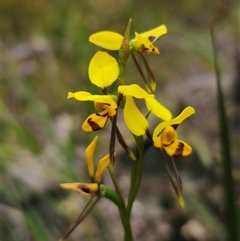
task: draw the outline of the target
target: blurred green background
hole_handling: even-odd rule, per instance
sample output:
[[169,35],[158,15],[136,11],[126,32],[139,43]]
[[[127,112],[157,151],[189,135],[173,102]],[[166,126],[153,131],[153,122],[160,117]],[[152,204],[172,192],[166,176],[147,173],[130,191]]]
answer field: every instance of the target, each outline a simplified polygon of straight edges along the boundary
[[[66,99],[67,92],[80,90],[97,91],[89,82],[87,71],[89,61],[98,48],[87,41],[92,33],[102,30],[110,30],[123,33],[130,17],[132,20],[132,37],[134,31],[142,32],[165,23],[170,31],[156,42],[161,51],[160,56],[148,55],[146,57],[158,82],[157,98],[172,111],[175,117],[186,105],[192,105],[196,110],[196,114],[184,123],[179,129],[179,133],[194,149],[194,153],[187,158],[176,160],[183,182],[186,207],[183,211],[177,205],[161,162],[152,152],[147,154],[143,181],[139,195],[133,210],[132,221],[134,235],[137,241],[209,241],[226,240],[226,217],[224,213],[224,196],[217,113],[216,86],[209,27],[209,19],[217,15],[215,28],[218,57],[230,131],[234,182],[236,186],[236,203],[239,203],[239,99],[240,75],[239,44],[239,3],[228,0],[205,1],[121,0],[74,1],[68,0],[33,0],[10,0],[2,2],[2,22],[1,27],[2,39],[1,78],[2,76],[1,128],[1,241],[45,241],[58,240],[80,212],[87,200],[74,193],[59,189],[60,182],[88,181],[84,159],[84,149],[94,135],[84,133],[80,128],[82,122],[93,110],[92,103],[82,103]],[[122,229],[116,208],[106,200],[101,200],[94,210],[81,224],[68,240],[115,241],[122,240]],[[127,190],[129,180],[130,164],[124,160],[116,164],[116,171],[123,190]],[[109,126],[100,134],[102,139],[97,156],[105,155],[108,148],[104,141],[108,143],[109,133]],[[141,83],[139,75],[130,58],[127,73],[128,81]],[[126,132],[126,140],[131,142],[131,135]],[[106,174],[105,182],[111,186],[109,178]]]

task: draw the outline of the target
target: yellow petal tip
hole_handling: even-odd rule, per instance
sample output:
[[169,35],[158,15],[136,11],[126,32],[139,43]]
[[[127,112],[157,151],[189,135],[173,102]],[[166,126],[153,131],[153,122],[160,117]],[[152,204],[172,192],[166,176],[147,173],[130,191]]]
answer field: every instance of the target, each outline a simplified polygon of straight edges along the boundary
[[181,209],[184,209],[185,204],[182,196],[179,196],[178,199],[178,203]]
[[132,160],[136,161],[137,159],[135,155],[132,151],[130,151],[129,156],[130,156]]
[[74,97],[74,93],[72,92],[68,92],[67,99],[73,98]]

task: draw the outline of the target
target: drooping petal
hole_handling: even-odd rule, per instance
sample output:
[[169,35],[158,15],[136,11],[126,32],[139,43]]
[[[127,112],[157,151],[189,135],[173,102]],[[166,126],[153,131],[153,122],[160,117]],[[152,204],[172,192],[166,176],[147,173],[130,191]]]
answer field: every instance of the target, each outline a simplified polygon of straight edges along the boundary
[[147,92],[138,85],[136,84],[132,84],[130,85],[120,85],[118,88],[118,92],[123,94],[125,96],[131,96],[139,99],[152,98],[155,96],[152,94],[147,93]]
[[166,151],[167,151],[168,155],[173,157],[186,156],[190,154],[191,154],[192,150],[192,149],[186,142],[179,140],[175,140],[175,141],[171,143],[171,144],[167,146],[163,146]]
[[91,35],[89,39],[90,42],[98,46],[108,50],[119,50],[123,40],[123,36],[115,32],[109,31],[102,31]]
[[110,162],[109,154],[108,154],[102,158],[101,159],[99,162],[98,166],[96,171],[95,178],[98,184],[99,183],[100,183],[102,179],[102,177],[104,172],[108,166]]
[[174,119],[162,122],[154,129],[153,136],[153,141],[155,144],[156,140],[164,129],[165,128],[169,126],[178,125],[187,118],[195,113],[194,107],[188,106],[175,118]]
[[84,91],[79,91],[74,93],[72,92],[68,92],[68,99],[70,98],[74,98],[79,101],[92,101],[101,103],[108,104],[113,108],[115,109],[117,108],[116,99],[117,101],[117,96],[113,95],[92,95],[91,93]]
[[146,98],[145,101],[147,109],[153,114],[161,119],[165,121],[168,120],[170,120],[172,117],[172,115],[170,111],[160,103],[154,98]]
[[143,135],[145,134],[147,129],[148,129],[148,122],[144,116],[139,110],[135,104],[133,98],[130,96],[126,96],[126,101],[125,106],[123,112],[124,119],[125,123],[128,128],[134,135],[138,136]]
[[99,113],[96,113],[92,114],[86,119],[82,125],[82,129],[87,132],[91,132],[100,130],[101,129],[104,127],[107,121],[109,116],[108,114],[108,110],[107,109]]
[[97,86],[103,89],[104,88],[110,86],[117,78],[119,74],[119,69],[118,64],[115,58],[114,58],[107,53],[106,52],[98,51],[93,57],[90,62],[88,70],[90,81]]
[[96,147],[98,140],[98,136],[95,136],[95,137],[92,141],[88,146],[85,151],[85,153],[87,164],[89,174],[92,179],[94,176],[94,155]]
[[77,182],[73,183],[64,183],[60,184],[61,187],[65,189],[69,189],[77,192],[83,195],[88,196],[95,194],[98,192],[99,188],[97,183],[84,183]]

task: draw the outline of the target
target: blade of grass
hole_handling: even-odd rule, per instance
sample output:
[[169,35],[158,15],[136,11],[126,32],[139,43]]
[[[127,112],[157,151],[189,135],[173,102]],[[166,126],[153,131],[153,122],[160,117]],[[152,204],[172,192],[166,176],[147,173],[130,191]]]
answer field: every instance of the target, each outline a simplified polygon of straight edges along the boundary
[[225,211],[228,233],[228,240],[234,241],[238,241],[237,234],[237,221],[235,201],[234,194],[234,184],[232,174],[232,162],[230,150],[230,145],[229,132],[228,128],[226,111],[224,102],[224,98],[221,86],[220,77],[220,72],[218,62],[217,50],[216,45],[214,30],[213,24],[210,24],[210,30],[213,52],[213,59],[215,72],[216,76],[217,90],[218,117],[219,121],[220,145],[222,161],[222,171],[224,188],[225,198]]
[[31,231],[31,233],[35,238],[36,240],[43,241],[50,240],[54,240],[54,238],[50,231],[47,227],[45,223],[45,222],[41,216],[41,215],[37,210],[37,209],[33,207],[29,207],[27,211],[25,213],[25,218],[28,226]]

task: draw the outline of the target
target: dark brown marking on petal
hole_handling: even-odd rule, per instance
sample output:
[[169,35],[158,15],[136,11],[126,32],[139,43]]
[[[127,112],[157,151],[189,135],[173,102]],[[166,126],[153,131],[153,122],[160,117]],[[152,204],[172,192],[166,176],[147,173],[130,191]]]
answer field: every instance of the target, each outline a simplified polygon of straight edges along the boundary
[[175,125],[171,125],[174,129],[175,130],[176,130],[179,124],[173,124]]
[[145,52],[149,52],[149,48],[148,48],[143,45],[140,49],[141,50],[139,51],[144,53]]
[[80,183],[82,184],[80,184],[76,187],[84,192],[89,193],[90,189],[89,191],[89,188],[86,188],[84,184]]
[[108,116],[108,112],[104,114],[96,113],[97,116],[105,117]]
[[86,193],[90,194],[91,192],[92,191],[88,188],[84,187],[83,186],[81,190]]
[[174,141],[174,140],[168,144],[163,144],[164,147],[167,147],[171,145]]
[[102,129],[96,122],[92,121],[92,118],[89,118],[87,121],[88,123],[91,127],[93,131],[96,131]]
[[184,149],[184,143],[180,142],[179,141],[178,146],[176,150],[173,155],[173,157],[175,157],[182,156]]
[[90,188],[86,187],[87,186],[83,183],[82,183],[78,185],[78,189],[82,190],[80,191],[87,193],[85,194],[90,194],[94,193]]
[[157,38],[154,36],[149,36],[148,38],[151,43]]
[[165,128],[157,135],[158,138],[161,134],[166,128]]

